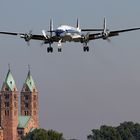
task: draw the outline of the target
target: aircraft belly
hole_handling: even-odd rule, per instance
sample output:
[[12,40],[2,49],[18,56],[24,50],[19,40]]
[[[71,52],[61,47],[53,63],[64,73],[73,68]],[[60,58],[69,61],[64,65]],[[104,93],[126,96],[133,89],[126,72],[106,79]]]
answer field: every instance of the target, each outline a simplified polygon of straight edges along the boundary
[[82,37],[78,35],[77,37],[77,35],[73,36],[69,35],[67,35],[62,39],[69,42],[73,41],[76,42],[80,42],[81,38]]

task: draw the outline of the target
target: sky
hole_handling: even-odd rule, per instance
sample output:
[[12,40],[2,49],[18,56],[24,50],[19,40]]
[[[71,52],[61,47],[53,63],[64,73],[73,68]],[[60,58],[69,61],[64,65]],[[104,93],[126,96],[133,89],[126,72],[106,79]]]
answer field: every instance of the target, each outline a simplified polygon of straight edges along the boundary
[[[78,43],[69,43],[63,44],[62,54],[57,52],[57,44],[53,45],[55,53],[51,54],[46,53],[46,45],[40,47],[41,41],[31,41],[29,46],[27,46],[26,42],[18,37],[2,35],[0,35],[0,85],[1,87],[8,71],[8,64],[9,64],[18,89],[20,92],[28,72],[28,63],[31,68],[31,73],[34,79],[39,92],[40,124],[40,128],[53,129],[63,133],[66,139],[75,138],[81,140],[86,140],[86,136],[91,133],[91,130],[99,128],[103,124],[116,126],[125,121],[129,121],[140,122],[140,112],[139,108],[140,104],[140,40],[140,31],[133,31],[135,32],[123,33],[117,37],[111,39],[111,43],[101,40],[93,41],[89,42],[90,50],[89,54],[82,51],[82,44]],[[76,19],[79,18],[81,28],[101,28],[103,25],[103,18],[106,17],[107,21],[107,26],[110,30],[123,29],[135,27],[140,27],[140,20],[139,16],[140,10],[139,6],[140,2],[139,0],[119,0],[115,1],[111,0],[86,0],[73,0],[69,1],[63,0],[55,1],[57,0],[26,0],[22,1],[16,0],[11,1],[7,0],[0,0],[0,31],[6,31],[26,33],[31,30],[36,34],[41,34],[42,29],[49,30],[49,21],[51,17],[54,22],[54,28],[56,28],[62,24],[66,24],[76,26]]]

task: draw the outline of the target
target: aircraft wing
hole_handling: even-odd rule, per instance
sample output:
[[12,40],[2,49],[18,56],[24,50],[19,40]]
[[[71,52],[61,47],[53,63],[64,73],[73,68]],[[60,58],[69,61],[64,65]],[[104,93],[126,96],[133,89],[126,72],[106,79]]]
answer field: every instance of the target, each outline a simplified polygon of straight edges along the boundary
[[129,29],[121,30],[111,31],[109,32],[108,37],[116,36],[120,34],[119,33],[127,32],[136,30],[140,30],[140,28],[133,28]]
[[[133,28],[129,29],[121,30],[109,31],[108,33],[108,37],[118,36],[119,34],[120,33],[132,31],[136,30],[140,30],[140,28]],[[91,40],[100,39],[104,37],[102,34],[103,33],[97,33],[93,34],[89,34],[89,40]]]
[[88,40],[92,40],[99,39],[103,38],[101,33],[95,33],[93,34],[89,34],[88,39]]
[[20,36],[22,38],[26,38],[27,36],[31,38],[29,39],[38,40],[46,40],[46,39],[43,35],[39,35],[28,33],[30,34],[26,33],[28,34],[24,33],[20,33],[10,32],[0,32],[0,34],[12,35],[16,36]]
[[82,32],[87,31],[103,31],[103,29],[81,29],[81,31],[84,31]]

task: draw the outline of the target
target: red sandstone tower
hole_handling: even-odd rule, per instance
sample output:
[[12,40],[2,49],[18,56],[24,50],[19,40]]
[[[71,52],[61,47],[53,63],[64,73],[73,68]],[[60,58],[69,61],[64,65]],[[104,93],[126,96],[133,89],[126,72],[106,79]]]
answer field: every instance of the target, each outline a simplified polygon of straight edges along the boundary
[[21,94],[21,115],[24,116],[31,116],[33,118],[34,122],[34,127],[37,128],[39,127],[39,118],[38,113],[39,115],[38,100],[38,92],[36,88],[35,83],[31,75],[30,70],[29,70],[28,74],[22,89]]
[[11,73],[10,68],[7,74],[6,78],[3,84],[1,91],[1,125],[3,129],[3,140],[17,140],[17,134],[18,118],[18,94],[19,94],[17,90],[15,82]]

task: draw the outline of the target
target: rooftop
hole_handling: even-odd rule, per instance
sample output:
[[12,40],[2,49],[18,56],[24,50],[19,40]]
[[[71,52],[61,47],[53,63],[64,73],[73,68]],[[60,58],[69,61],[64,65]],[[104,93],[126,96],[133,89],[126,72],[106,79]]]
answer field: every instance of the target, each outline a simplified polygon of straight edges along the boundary
[[18,128],[25,128],[30,120],[31,118],[31,116],[19,116],[18,119]]

